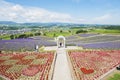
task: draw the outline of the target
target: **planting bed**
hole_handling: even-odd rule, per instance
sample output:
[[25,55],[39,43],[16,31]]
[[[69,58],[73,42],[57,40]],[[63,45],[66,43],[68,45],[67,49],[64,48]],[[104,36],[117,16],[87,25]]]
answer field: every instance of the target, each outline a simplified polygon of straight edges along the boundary
[[106,73],[113,69],[114,68],[118,65],[120,64],[120,50],[114,50],[106,51],[100,50],[102,51],[98,50],[100,51],[96,50],[95,52],[95,50],[91,51],[81,51],[76,50],[72,51],[68,51],[68,59],[70,66],[72,74],[73,80],[98,80],[103,77],[100,76],[102,76]]
[[27,52],[25,53],[9,54],[0,54],[0,76],[4,77],[2,78],[7,78],[9,80],[9,79],[12,80],[51,80],[52,78],[53,71],[55,58],[56,54],[53,52],[36,53],[35,52],[29,53],[31,52]]

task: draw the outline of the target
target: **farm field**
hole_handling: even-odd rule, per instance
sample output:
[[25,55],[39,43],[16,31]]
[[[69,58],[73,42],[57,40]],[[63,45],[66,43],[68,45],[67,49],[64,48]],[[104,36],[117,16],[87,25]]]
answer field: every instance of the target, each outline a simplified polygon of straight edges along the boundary
[[[83,47],[85,49],[108,49],[110,50],[113,49],[111,50],[118,49],[116,50],[120,49],[120,36],[118,35],[103,34],[87,33],[81,33],[83,34],[78,34],[70,36],[65,36],[66,40],[66,46],[70,46]],[[35,50],[35,46],[38,45],[39,47],[46,46],[57,46],[57,44],[54,38],[50,38],[45,36],[35,36],[33,37],[32,37],[24,39],[20,39],[4,40],[0,40],[0,50],[3,51],[33,51]]]
[[34,51],[35,50],[35,46],[38,45],[39,47],[44,46],[55,46],[56,44],[53,40],[53,39],[47,37],[37,36],[35,37],[24,39],[20,39],[6,40],[0,40],[0,50],[7,51],[22,51],[20,50],[27,51]]
[[72,76],[73,78],[73,80],[97,80],[102,79],[101,76],[113,69],[120,64],[120,50],[112,50],[106,51],[100,50],[84,51],[80,51],[75,50],[71,51],[68,51],[68,59],[70,64]]
[[79,47],[83,47],[85,49],[110,49],[108,50],[115,49],[120,49],[120,36],[118,35],[103,34],[96,34],[88,33],[90,34],[85,33],[87,34],[83,33],[85,34],[79,34],[74,36],[74,39],[73,36],[69,36],[68,38],[70,39],[66,40],[66,44],[71,44]]
[[52,52],[48,51],[50,52],[45,52],[41,53],[37,52],[27,52],[21,53],[17,52],[15,53],[14,51],[14,54],[10,53],[11,54],[0,54],[0,75],[1,75],[3,79],[12,80],[51,80],[52,78],[54,66],[54,63],[56,54],[53,52]]

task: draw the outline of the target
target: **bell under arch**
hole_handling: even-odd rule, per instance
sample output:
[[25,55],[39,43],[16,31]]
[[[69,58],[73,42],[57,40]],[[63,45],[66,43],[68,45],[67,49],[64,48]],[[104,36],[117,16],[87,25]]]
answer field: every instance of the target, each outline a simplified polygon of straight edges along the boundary
[[60,48],[65,48],[65,37],[63,36],[58,36],[57,39],[57,47]]

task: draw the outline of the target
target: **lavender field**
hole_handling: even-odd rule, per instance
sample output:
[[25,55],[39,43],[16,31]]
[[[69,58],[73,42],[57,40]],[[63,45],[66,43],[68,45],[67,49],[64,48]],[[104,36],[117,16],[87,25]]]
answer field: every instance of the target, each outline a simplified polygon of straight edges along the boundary
[[107,42],[95,43],[91,43],[83,44],[85,43],[78,44],[76,45],[83,47],[85,49],[120,49],[120,41],[116,41],[112,42]]
[[69,46],[70,44],[75,45],[81,47],[83,47],[85,49],[120,49],[120,36],[118,35],[107,35],[103,34],[105,35],[101,34],[78,34],[78,35],[80,38],[73,39],[73,37],[71,37],[71,40],[69,36],[69,40],[66,41],[66,42]]
[[96,34],[90,33],[92,34],[78,34],[78,36],[83,37],[90,37],[95,36],[100,34]]
[[52,42],[52,39],[48,39],[40,37],[35,38],[37,37],[34,38],[36,39],[32,38],[30,38],[26,39],[28,38],[24,39],[20,39],[6,40],[0,40],[0,50],[10,51],[8,50],[13,51],[15,50],[16,51],[24,50],[33,51],[35,50],[35,46],[38,45],[39,47],[44,46],[56,46],[56,44],[53,40]]
[[[66,46],[74,46],[83,47],[85,49],[120,49],[120,36],[118,35],[109,35],[93,34],[94,35],[90,34],[80,34],[76,35],[68,36],[66,38]],[[20,39],[6,40],[0,40],[0,50],[9,51],[20,51],[22,50],[33,51],[35,50],[35,46],[38,45],[39,47],[44,46],[57,46],[56,42],[55,42],[54,38],[50,38],[41,36],[34,36],[36,37],[32,37],[24,39]]]

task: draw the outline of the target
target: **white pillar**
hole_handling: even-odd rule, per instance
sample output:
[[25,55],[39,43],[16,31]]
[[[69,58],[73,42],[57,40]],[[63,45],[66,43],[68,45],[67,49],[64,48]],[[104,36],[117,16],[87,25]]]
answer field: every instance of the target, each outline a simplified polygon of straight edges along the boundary
[[59,40],[57,38],[57,46],[59,49]]
[[64,49],[65,47],[65,39],[64,41]]

